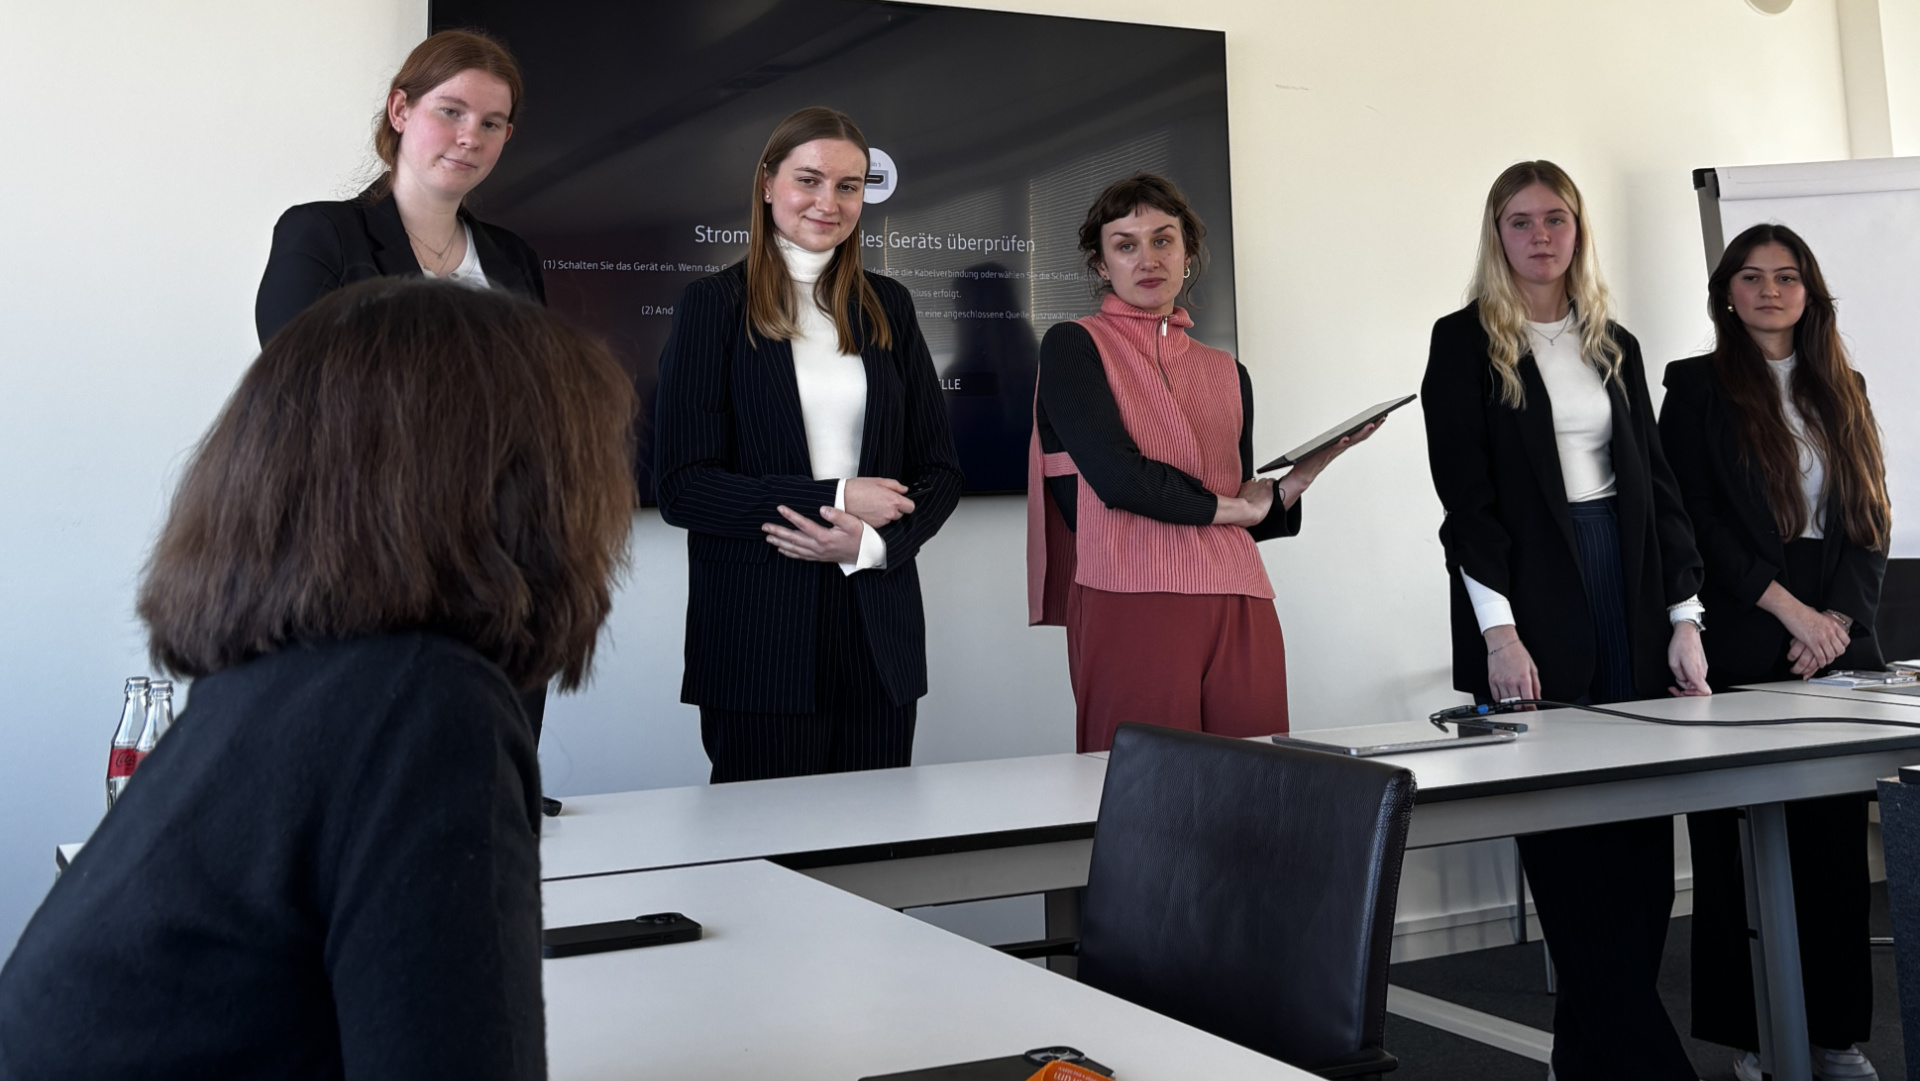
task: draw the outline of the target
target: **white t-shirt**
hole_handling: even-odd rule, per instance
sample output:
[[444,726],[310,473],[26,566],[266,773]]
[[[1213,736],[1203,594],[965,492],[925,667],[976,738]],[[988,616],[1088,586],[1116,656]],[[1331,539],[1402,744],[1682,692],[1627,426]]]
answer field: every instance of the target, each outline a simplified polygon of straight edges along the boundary
[[[447,280],[479,289],[488,289],[490,284],[481,267],[471,226],[463,222],[463,228],[465,232],[465,252],[460,264],[444,275]],[[431,279],[442,277],[422,268],[423,276]]]
[[1571,313],[1558,324],[1528,322],[1532,351],[1550,401],[1555,439],[1566,496],[1569,503],[1585,502],[1615,495],[1616,487],[1610,447],[1612,432],[1611,400],[1599,372],[1582,358],[1580,333]]
[[1791,394],[1791,378],[1797,364],[1797,353],[1783,359],[1766,361],[1776,380],[1787,424],[1796,443],[1801,484],[1806,510],[1806,525],[1798,537],[1810,539],[1823,539],[1824,491],[1824,464]]
[[[1559,323],[1529,322],[1529,337],[1535,361],[1548,392],[1553,419],[1555,439],[1567,501],[1574,504],[1616,495],[1616,476],[1611,459],[1612,414],[1610,398],[1600,373],[1581,357],[1579,331],[1572,312]],[[1474,579],[1462,569],[1461,575],[1480,630],[1516,623],[1508,597]],[[1673,622],[1700,617],[1704,609],[1695,596],[1670,607],[1669,616]]]

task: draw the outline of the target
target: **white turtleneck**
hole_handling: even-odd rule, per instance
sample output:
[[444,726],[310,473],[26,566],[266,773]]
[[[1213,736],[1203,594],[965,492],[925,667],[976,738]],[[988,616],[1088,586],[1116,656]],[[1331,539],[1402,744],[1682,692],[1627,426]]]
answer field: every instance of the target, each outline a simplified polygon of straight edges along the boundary
[[1803,417],[1794,401],[1791,391],[1791,378],[1797,363],[1797,354],[1790,354],[1785,359],[1765,361],[1776,380],[1786,421],[1795,441],[1798,454],[1798,464],[1806,510],[1806,524],[1799,536],[1808,539],[1823,539],[1824,485],[1824,464],[1816,450]]
[[[834,250],[815,253],[776,235],[776,241],[794,285],[799,334],[790,341],[811,466],[815,480],[837,479],[835,507],[844,511],[846,480],[858,475],[868,388],[864,362],[859,353],[842,353],[835,321],[815,300],[814,286],[834,256]],[[859,556],[855,562],[839,564],[844,574],[886,566],[886,545],[876,529],[862,525]]]

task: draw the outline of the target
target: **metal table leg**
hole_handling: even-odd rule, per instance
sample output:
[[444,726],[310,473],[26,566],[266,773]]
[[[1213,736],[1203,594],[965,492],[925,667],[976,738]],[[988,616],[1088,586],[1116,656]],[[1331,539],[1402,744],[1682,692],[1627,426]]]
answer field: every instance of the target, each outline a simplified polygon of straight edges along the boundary
[[[1077,939],[1080,931],[1080,908],[1084,887],[1048,891],[1044,894],[1045,934],[1049,940]],[[1077,979],[1077,956],[1054,956],[1048,958],[1046,963],[1049,970]]]
[[1776,802],[1745,807],[1741,830],[1756,1003],[1762,1070],[1776,1081],[1811,1081],[1810,1054],[1784,803]]

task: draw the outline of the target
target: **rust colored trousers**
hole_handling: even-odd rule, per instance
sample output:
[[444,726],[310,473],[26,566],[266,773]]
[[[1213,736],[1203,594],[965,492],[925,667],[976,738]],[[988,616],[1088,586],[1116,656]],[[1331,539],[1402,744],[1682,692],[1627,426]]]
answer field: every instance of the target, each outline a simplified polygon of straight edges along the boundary
[[1234,594],[1120,593],[1087,588],[1076,583],[1070,587],[1065,618],[1071,684],[1075,697],[1079,752],[1109,750],[1119,723],[1134,722],[1235,737],[1275,734],[1289,730],[1284,642],[1272,600]]

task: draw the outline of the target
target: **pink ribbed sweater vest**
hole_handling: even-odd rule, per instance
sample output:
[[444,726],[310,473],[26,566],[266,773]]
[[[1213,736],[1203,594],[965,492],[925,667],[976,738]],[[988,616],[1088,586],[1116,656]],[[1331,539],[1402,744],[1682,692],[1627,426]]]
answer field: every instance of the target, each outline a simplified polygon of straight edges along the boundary
[[[1075,532],[1068,532],[1046,489],[1044,477],[1078,473],[1068,453],[1042,454],[1036,425],[1029,449],[1028,572],[1030,624],[1062,624],[1068,582],[1110,592],[1163,592],[1193,594],[1236,594],[1271,599],[1274,593],[1251,535],[1243,527],[1175,525],[1106,506],[1083,477],[1079,480]],[[1098,314],[1080,320],[1097,347],[1122,420],[1144,456],[1167,463],[1199,479],[1212,493],[1234,497],[1242,484],[1238,443],[1243,420],[1237,367],[1233,356],[1192,339],[1184,331],[1194,324],[1183,308],[1164,318],[1136,308],[1108,294]]]

